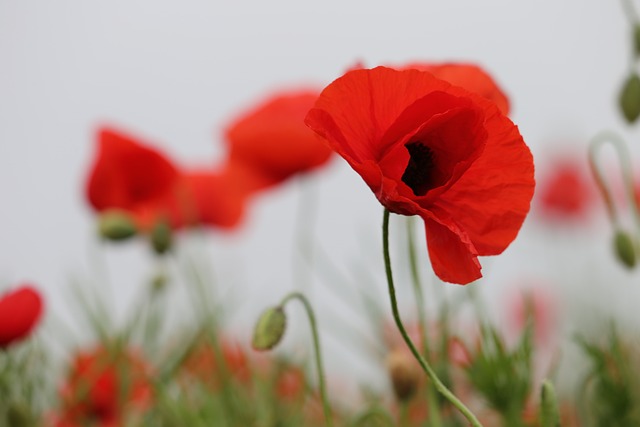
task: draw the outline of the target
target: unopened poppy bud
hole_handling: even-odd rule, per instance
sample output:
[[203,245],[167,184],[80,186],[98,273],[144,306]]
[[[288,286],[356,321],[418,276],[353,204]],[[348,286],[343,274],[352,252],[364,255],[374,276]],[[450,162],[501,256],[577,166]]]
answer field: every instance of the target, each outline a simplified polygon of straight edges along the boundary
[[544,380],[541,390],[541,395],[540,410],[542,427],[560,427],[560,421],[559,412],[557,404],[557,399],[554,386],[549,380]]
[[631,269],[635,267],[636,261],[636,250],[634,246],[634,242],[629,234],[621,230],[617,230],[614,236],[614,247],[616,255],[618,259],[622,264]]
[[420,372],[417,367],[414,359],[409,354],[404,351],[398,350],[394,350],[388,355],[386,362],[387,367],[391,380],[394,392],[398,400],[402,401],[406,401],[412,398],[415,394],[417,390],[420,376]]
[[173,239],[172,236],[172,231],[169,224],[166,221],[162,220],[156,223],[153,228],[151,234],[151,243],[154,251],[159,255],[161,255],[165,253],[171,248]]
[[286,316],[281,306],[274,308],[270,308],[263,312],[255,326],[252,345],[255,350],[262,351],[271,349],[279,343],[283,336],[286,328]]
[[633,123],[640,115],[640,78],[636,73],[632,73],[625,82],[620,93],[619,104],[623,114],[628,123]]
[[100,215],[98,222],[98,228],[100,236],[109,240],[118,241],[127,239],[135,235],[137,231],[134,221],[129,214],[123,211],[115,210],[111,210]]

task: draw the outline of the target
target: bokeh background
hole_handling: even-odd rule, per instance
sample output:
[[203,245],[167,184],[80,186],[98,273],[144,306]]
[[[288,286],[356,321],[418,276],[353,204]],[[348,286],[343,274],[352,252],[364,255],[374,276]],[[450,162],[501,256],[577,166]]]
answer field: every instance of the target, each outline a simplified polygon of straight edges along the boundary
[[[47,319],[73,325],[74,302],[68,291],[71,282],[103,287],[108,273],[110,304],[116,312],[126,312],[138,285],[151,273],[152,256],[143,241],[116,246],[98,244],[94,216],[84,198],[84,184],[95,149],[95,130],[107,123],[153,143],[182,165],[214,165],[223,157],[222,132],[234,117],[279,88],[322,87],[354,65],[402,64],[415,61],[461,61],[478,63],[487,69],[511,97],[512,117],[535,155],[539,190],[559,157],[574,159],[586,168],[588,141],[602,129],[613,129],[628,139],[633,153],[638,133],[623,122],[616,105],[619,88],[631,65],[630,27],[620,3],[589,0],[519,2],[462,0],[443,2],[413,1],[390,2],[365,0],[308,2],[288,0],[254,1],[118,1],[0,1],[0,289],[27,280],[41,287],[48,301]],[[301,284],[296,282],[296,228],[305,223],[315,238],[317,267],[306,272],[306,291],[318,309],[330,372],[350,372],[367,378],[368,370],[349,339],[335,332],[345,323],[366,335],[366,322],[355,305],[357,293],[338,277],[348,276],[386,305],[380,239],[382,208],[360,178],[338,157],[328,166],[253,199],[240,228],[231,232],[212,230],[190,239],[189,247],[210,263],[229,308],[229,330],[246,340],[259,311]],[[486,279],[472,285],[500,317],[517,289],[536,288],[549,294],[560,317],[570,319],[562,329],[566,333],[610,316],[627,322],[637,318],[638,276],[617,265],[610,248],[611,232],[602,204],[595,201],[589,217],[576,220],[550,220],[542,214],[537,198],[519,237],[500,258],[482,260]],[[292,347],[305,346],[306,326],[302,316],[296,317],[297,338]],[[400,290],[407,318],[413,315],[409,285]],[[461,292],[459,286],[434,283],[447,292]],[[425,251],[421,256],[424,277],[430,274]],[[403,252],[396,251],[400,271]]]

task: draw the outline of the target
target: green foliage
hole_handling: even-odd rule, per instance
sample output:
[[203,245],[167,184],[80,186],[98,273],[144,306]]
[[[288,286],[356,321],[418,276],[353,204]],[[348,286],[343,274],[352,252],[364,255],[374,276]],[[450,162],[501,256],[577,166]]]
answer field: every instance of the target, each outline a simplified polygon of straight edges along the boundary
[[518,421],[517,425],[514,420],[520,420],[532,387],[532,327],[527,327],[517,345],[512,349],[508,349],[496,328],[492,326],[485,325],[482,329],[481,344],[478,352],[466,369],[467,375],[474,388],[482,395],[489,405],[503,416],[512,426],[523,425]]
[[584,381],[580,386],[580,396],[579,403],[583,409],[584,425],[600,427],[628,427],[640,425],[640,376],[637,352],[622,341],[616,330],[612,328],[605,346],[591,343],[582,337],[577,338],[578,343],[591,362],[591,366]]

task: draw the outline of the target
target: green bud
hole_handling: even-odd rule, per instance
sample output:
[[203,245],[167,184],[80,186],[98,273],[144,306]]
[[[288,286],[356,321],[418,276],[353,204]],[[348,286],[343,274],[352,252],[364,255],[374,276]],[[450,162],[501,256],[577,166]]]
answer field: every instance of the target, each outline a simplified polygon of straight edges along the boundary
[[542,427],[561,427],[556,395],[554,385],[548,380],[543,380],[541,391],[540,414]]
[[159,294],[163,292],[166,288],[168,283],[168,278],[165,273],[160,272],[153,276],[151,280],[151,290],[152,294]]
[[630,235],[622,230],[617,230],[614,236],[614,247],[616,255],[618,259],[622,264],[630,269],[634,268],[636,264],[636,252],[633,241]]
[[258,320],[254,330],[252,345],[255,350],[262,351],[271,349],[279,343],[283,336],[286,329],[286,316],[281,306],[274,308],[270,308],[264,311]]
[[173,239],[172,236],[172,231],[169,224],[166,221],[162,220],[156,223],[153,228],[151,232],[151,243],[154,251],[159,255],[161,255],[165,253],[171,248]]
[[622,112],[627,122],[633,124],[640,115],[640,78],[636,73],[632,73],[625,82],[620,93],[619,104]]
[[100,236],[108,240],[119,241],[125,240],[135,235],[137,231],[136,226],[131,216],[127,212],[118,210],[111,210],[105,212],[99,216],[98,223],[98,228]]

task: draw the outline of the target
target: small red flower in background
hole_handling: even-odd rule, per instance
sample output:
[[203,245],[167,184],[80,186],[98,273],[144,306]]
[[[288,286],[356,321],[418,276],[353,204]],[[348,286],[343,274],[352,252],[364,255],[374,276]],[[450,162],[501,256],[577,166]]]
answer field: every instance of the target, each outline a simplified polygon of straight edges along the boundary
[[325,164],[333,153],[304,123],[305,116],[317,98],[319,92],[309,91],[295,91],[275,95],[239,117],[226,130],[226,139],[229,150],[229,163],[244,165],[249,171],[262,177],[253,181],[262,188],[277,184],[296,174],[306,172]]
[[54,425],[58,427],[77,427],[87,425],[103,427],[116,427],[128,425],[126,420],[145,411],[151,403],[152,391],[148,366],[135,352],[124,350],[111,350],[101,346],[85,352],[78,353],[73,360],[66,383],[61,391],[62,410]]
[[505,116],[509,114],[510,106],[508,98],[490,75],[486,73],[483,69],[474,64],[458,63],[444,63],[440,64],[420,63],[414,63],[402,68],[409,69],[414,68],[420,70],[429,72],[438,78],[447,81],[453,85],[462,87],[471,92],[479,95],[494,102]]
[[0,296],[0,349],[8,347],[12,343],[25,339],[37,324],[42,314],[43,306],[42,298],[37,290],[29,285],[23,285]]
[[582,167],[574,160],[565,159],[555,163],[548,174],[540,180],[538,199],[540,203],[541,211],[547,218],[568,220],[575,219],[583,219],[588,216],[595,201],[594,185],[587,173],[586,169]]
[[509,296],[506,306],[508,309],[507,314],[507,324],[511,330],[510,332],[519,336],[530,321],[532,322],[535,341],[542,348],[547,348],[554,337],[554,332],[558,329],[556,301],[550,293],[545,291],[540,287],[536,287],[529,291],[521,291],[514,295]]
[[434,271],[443,281],[465,284],[481,277],[478,255],[495,255],[501,253],[515,238],[528,212],[535,185],[533,159],[517,128],[491,101],[434,77],[431,73],[412,69],[400,71],[379,66],[375,69],[350,71],[325,88],[306,119],[306,123],[329,143],[367,183],[378,199],[390,212],[406,215],[419,215],[425,222],[428,249]]
[[87,199],[95,210],[101,212],[113,209],[125,210],[134,216],[137,226],[148,232],[158,220],[167,220],[174,229],[194,225],[206,225],[229,228],[237,225],[242,217],[245,201],[248,195],[244,188],[252,186],[247,181],[253,177],[243,174],[241,168],[230,165],[220,169],[183,170],[177,167],[167,156],[134,138],[112,129],[104,128],[98,132],[98,151],[87,181]]
[[232,378],[244,383],[248,382],[251,377],[250,363],[245,351],[238,343],[224,339],[220,344],[219,352],[223,360],[220,363],[216,354],[216,349],[212,343],[205,341],[196,347],[185,362],[184,366],[185,372],[215,387],[220,386],[221,375],[228,375]]

